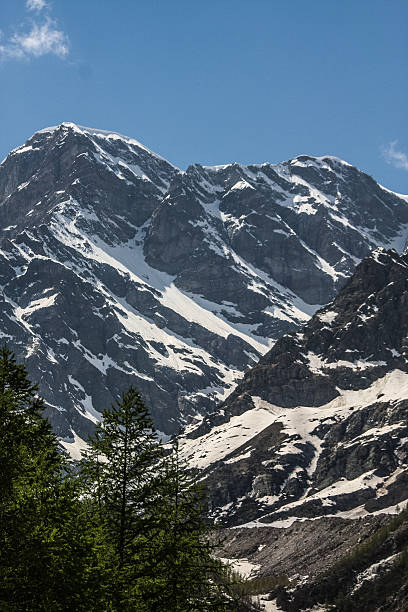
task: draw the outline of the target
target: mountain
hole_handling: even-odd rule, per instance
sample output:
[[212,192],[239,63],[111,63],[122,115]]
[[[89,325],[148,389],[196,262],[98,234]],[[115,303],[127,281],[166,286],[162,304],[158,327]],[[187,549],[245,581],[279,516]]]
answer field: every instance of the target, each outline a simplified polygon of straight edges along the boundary
[[408,607],[408,587],[407,574],[408,552],[408,511],[405,510],[375,529],[371,535],[360,539],[357,543],[346,551],[340,559],[317,576],[309,580],[299,580],[297,585],[288,590],[279,588],[269,595],[269,599],[274,598],[279,605],[278,609],[288,612],[316,609],[325,610],[372,612],[405,612]]
[[[376,246],[403,248],[408,226],[407,198],[388,191],[358,169],[336,158],[301,156],[281,164],[206,166],[195,165],[183,172],[135,140],[113,133],[65,123],[35,133],[24,145],[13,150],[0,166],[0,281],[2,288],[0,335],[26,364],[32,379],[39,382],[54,429],[71,452],[76,453],[102,411],[132,383],[139,388],[152,411],[158,429],[168,435],[209,412],[230,393],[242,376],[284,332],[299,328],[322,305],[330,301],[352,273],[357,263]],[[321,393],[329,398],[332,391],[323,385]]]
[[[212,513],[227,528],[223,556],[232,559],[245,559],[254,574],[263,577],[283,574],[298,583],[296,601],[312,601],[317,592],[324,598],[311,603],[324,602],[329,588],[335,591],[330,575],[342,576],[352,601],[357,575],[370,576],[369,568],[401,572],[408,554],[407,516],[392,528],[400,535],[391,537],[385,526],[388,515],[396,513],[408,504],[408,254],[399,255],[393,250],[377,249],[358,265],[353,275],[331,303],[318,311],[302,329],[285,335],[244,376],[242,381],[220,407],[197,426],[191,426],[181,442],[183,453],[190,463],[200,468],[208,489]],[[350,578],[350,551],[355,551],[360,564]],[[360,553],[359,544],[371,541],[370,556],[365,545]],[[375,610],[357,605],[341,609]],[[288,605],[285,610],[307,609]],[[408,589],[399,583],[405,594]]]
[[332,303],[317,312],[301,331],[287,334],[245,374],[242,381],[220,407],[191,430],[184,439],[184,451],[191,463],[203,469],[209,483],[214,513],[228,524],[287,525],[299,518],[323,516],[358,517],[393,507],[408,500],[408,313],[408,256],[379,249],[358,265],[354,274]]

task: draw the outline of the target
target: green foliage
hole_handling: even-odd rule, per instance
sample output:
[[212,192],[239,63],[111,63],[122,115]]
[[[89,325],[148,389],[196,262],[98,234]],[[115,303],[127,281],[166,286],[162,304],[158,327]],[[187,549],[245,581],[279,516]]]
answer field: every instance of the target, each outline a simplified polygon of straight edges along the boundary
[[133,536],[145,532],[149,518],[146,510],[156,501],[157,477],[155,467],[164,453],[158,442],[148,410],[144,405],[138,392],[132,388],[123,394],[121,402],[103,412],[103,422],[98,425],[95,434],[89,441],[90,447],[81,463],[81,476],[85,492],[89,500],[93,500],[99,516],[106,531],[121,568],[131,565],[141,543]]
[[156,566],[156,574],[159,578],[160,586],[154,597],[154,606],[164,610],[174,611],[195,609],[218,610],[222,611],[234,609],[235,592],[229,588],[229,574],[221,562],[215,559],[214,552],[216,545],[212,527],[205,520],[206,505],[203,486],[196,481],[197,475],[189,471],[179,455],[177,443],[174,442],[171,454],[162,460],[158,471],[160,475],[159,501],[151,534],[151,542],[155,546],[154,557],[159,561]]
[[352,612],[357,609],[362,612],[370,612],[380,604],[385,602],[388,596],[397,594],[401,586],[405,586],[408,573],[408,546],[397,557],[390,568],[383,574],[378,576],[375,581],[368,581],[362,584],[354,594],[338,596],[335,601],[335,609],[339,612]]
[[90,555],[86,529],[81,518],[81,509],[74,481],[66,475],[69,469],[66,457],[58,451],[57,442],[47,421],[42,418],[43,402],[37,395],[37,387],[29,382],[24,366],[18,365],[10,352],[4,347],[0,355],[0,593],[0,609],[21,610],[81,610],[86,597],[86,567]]
[[130,388],[110,411],[104,411],[103,422],[98,427],[80,467],[80,476],[87,501],[95,510],[102,536],[101,555],[104,560],[109,559],[110,583],[107,590],[112,610],[126,610],[182,612],[209,610],[224,612],[238,609],[235,603],[236,597],[228,586],[228,578],[221,563],[213,557],[214,546],[211,542],[210,530],[205,521],[205,504],[203,490],[181,462],[176,444],[170,454],[164,450],[158,439],[152,422],[139,394],[134,388]]
[[405,509],[394,517],[385,525],[381,527],[369,538],[348,555],[343,558],[331,568],[330,575],[335,574],[343,574],[351,575],[355,572],[363,568],[368,564],[374,562],[381,546],[386,540],[391,532],[392,533],[408,519],[408,509]]
[[205,518],[206,503],[203,489],[181,461],[176,444],[170,453],[159,442],[147,409],[137,391],[132,388],[122,395],[121,401],[103,414],[104,419],[90,441],[89,450],[75,470],[65,454],[61,452],[48,423],[42,416],[44,405],[23,366],[17,364],[12,354],[4,347],[0,359],[0,611],[27,612],[31,611],[142,612],[234,612],[254,609],[236,589],[232,588],[229,572],[214,556],[215,540]]
[[42,419],[43,401],[37,396],[37,386],[31,384],[23,366],[17,364],[13,355],[3,346],[0,357],[0,463],[1,467],[0,478],[0,498],[3,502],[13,496],[20,485],[29,484],[33,485],[38,479],[54,473],[55,469],[61,465],[61,459],[57,452],[56,442],[51,432],[48,422]]

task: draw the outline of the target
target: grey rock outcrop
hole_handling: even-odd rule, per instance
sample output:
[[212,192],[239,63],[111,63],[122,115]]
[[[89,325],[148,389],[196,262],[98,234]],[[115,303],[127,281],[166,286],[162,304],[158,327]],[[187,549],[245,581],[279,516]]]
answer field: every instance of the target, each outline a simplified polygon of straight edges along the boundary
[[[352,273],[357,262],[377,245],[403,247],[408,219],[407,200],[384,189],[359,170],[335,158],[302,156],[284,163],[243,166],[237,163],[219,167],[191,166],[183,172],[136,141],[120,135],[67,123],[38,132],[0,163],[0,283],[2,287],[0,335],[26,364],[33,380],[39,382],[55,430],[73,452],[89,432],[100,415],[131,383],[138,387],[151,408],[157,427],[167,434],[211,411],[277,338],[308,320],[319,306],[329,301]],[[306,366],[299,362],[290,365],[298,382],[295,390],[287,390],[286,401],[291,406],[300,390],[309,387],[309,404],[327,400],[336,394],[335,387],[317,372],[318,386],[310,379]]]
[[408,366],[406,340],[408,333],[408,256],[378,249],[358,265],[354,274],[332,303],[319,311],[302,330],[285,336],[245,374],[241,382],[215,413],[207,416],[200,425],[188,431],[183,439],[184,453],[191,463],[202,469],[208,487],[213,515],[224,525],[271,525],[283,528],[300,519],[314,519],[319,516],[357,518],[402,507],[408,500]]

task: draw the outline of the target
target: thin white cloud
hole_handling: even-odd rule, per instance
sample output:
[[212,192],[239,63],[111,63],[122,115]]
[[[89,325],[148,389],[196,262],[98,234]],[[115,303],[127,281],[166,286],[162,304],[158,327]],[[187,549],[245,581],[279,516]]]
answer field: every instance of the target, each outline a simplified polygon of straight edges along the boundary
[[[45,55],[51,54],[63,59],[69,54],[69,43],[67,35],[59,28],[57,22],[48,15],[44,15],[42,19],[40,15],[21,26],[19,31],[5,41],[2,40],[0,44],[0,60],[13,59],[23,59],[38,58]],[[44,0],[26,0],[25,4],[28,11],[35,11],[39,13],[45,9],[49,9],[48,3]]]
[[386,161],[397,168],[400,168],[408,172],[408,155],[404,152],[397,149],[398,140],[396,140],[391,142],[387,145],[382,148],[383,155]]
[[57,29],[56,22],[48,18],[43,24],[34,23],[30,31],[22,34],[16,34],[12,37],[10,48],[14,53],[14,57],[39,57],[48,54],[53,54],[63,58],[68,54],[69,50],[67,37],[63,31]]
[[27,9],[31,11],[35,11],[39,12],[47,7],[47,4],[45,0],[26,0],[26,5]]

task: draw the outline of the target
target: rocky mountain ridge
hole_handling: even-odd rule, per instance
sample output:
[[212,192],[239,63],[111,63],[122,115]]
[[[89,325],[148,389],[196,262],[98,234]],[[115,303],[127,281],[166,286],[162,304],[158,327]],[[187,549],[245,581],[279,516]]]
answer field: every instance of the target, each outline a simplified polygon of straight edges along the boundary
[[204,470],[210,490],[214,514],[227,524],[287,526],[299,519],[321,516],[358,518],[393,508],[408,501],[408,379],[407,350],[408,256],[379,249],[357,266],[355,273],[331,304],[317,312],[301,331],[287,334],[251,369],[221,407],[188,433],[184,441],[184,451],[190,462]]
[[220,407],[197,426],[192,426],[180,443],[184,457],[199,470],[208,490],[212,515],[225,527],[222,556],[252,579],[254,584],[272,584],[274,578],[284,575],[289,584],[288,589],[269,589],[278,610],[297,612],[319,606],[319,610],[405,610],[407,598],[406,562],[408,558],[407,517],[408,497],[408,365],[407,343],[408,255],[378,249],[358,265],[354,274],[331,303],[317,312],[302,329],[283,336],[244,376],[242,381]]
[[120,135],[66,123],[39,131],[0,164],[0,282],[2,286],[1,336],[26,364],[33,380],[39,381],[53,426],[69,450],[76,453],[101,412],[130,384],[138,386],[150,407],[158,428],[168,434],[210,410],[231,391],[240,378],[281,335],[307,321],[320,305],[328,302],[353,271],[359,260],[378,245],[403,248],[408,226],[407,198],[384,189],[371,178],[338,158],[302,156],[281,164],[242,165],[237,163],[216,167],[190,166],[185,173],[134,140]]

